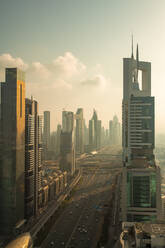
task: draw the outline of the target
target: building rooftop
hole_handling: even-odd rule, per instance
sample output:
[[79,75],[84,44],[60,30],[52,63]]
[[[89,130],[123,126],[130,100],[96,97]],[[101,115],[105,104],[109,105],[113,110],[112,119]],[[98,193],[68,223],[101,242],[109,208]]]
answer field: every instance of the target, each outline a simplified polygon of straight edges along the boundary
[[165,224],[147,223],[136,223],[134,224],[135,232],[138,234],[143,233],[143,234],[145,233],[151,235],[155,235],[155,236],[159,235],[163,236],[161,235],[165,236]]

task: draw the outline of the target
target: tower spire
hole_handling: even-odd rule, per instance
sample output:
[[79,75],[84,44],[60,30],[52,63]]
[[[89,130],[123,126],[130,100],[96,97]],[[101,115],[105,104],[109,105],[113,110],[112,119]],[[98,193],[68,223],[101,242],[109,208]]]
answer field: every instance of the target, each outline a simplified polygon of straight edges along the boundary
[[138,43],[137,45],[136,54],[137,68],[138,70],[139,62],[139,52]]
[[132,51],[131,58],[134,59],[133,48],[133,33],[132,35]]
[[137,43],[136,56],[136,65],[137,69],[136,67],[137,71],[137,78],[138,80],[138,76],[139,64],[139,50],[138,45]]

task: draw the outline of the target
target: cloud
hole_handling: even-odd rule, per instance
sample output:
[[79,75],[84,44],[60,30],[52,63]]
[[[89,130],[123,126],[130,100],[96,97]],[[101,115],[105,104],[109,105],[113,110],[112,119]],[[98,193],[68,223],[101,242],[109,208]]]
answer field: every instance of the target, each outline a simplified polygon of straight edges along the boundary
[[20,58],[14,58],[9,54],[4,54],[0,55],[0,66],[4,68],[7,67],[17,67],[23,70],[27,70],[28,66],[28,64],[27,64]]
[[77,58],[71,53],[70,52],[66,52],[63,56],[60,56],[55,59],[49,64],[43,64],[39,62],[33,62],[29,67],[27,71],[27,81],[30,82],[36,83],[40,83],[40,87],[45,89],[46,88],[58,89],[61,88],[68,89],[72,89],[74,82],[79,78],[81,78],[81,75],[85,73],[86,69],[86,66]]
[[59,56],[57,59],[53,60],[53,70],[57,77],[63,77],[68,79],[74,76],[76,76],[80,74],[86,70],[86,66],[80,61],[71,53],[69,52],[67,52],[63,55],[65,56]]
[[99,74],[95,76],[91,79],[88,79],[81,82],[82,87],[83,86],[94,87],[98,87],[98,86],[102,88],[103,89],[104,89],[107,83],[107,81],[105,77],[103,75]]
[[15,58],[11,56],[13,55],[8,54],[4,54],[0,55],[0,67],[4,68],[7,67],[17,67],[25,71],[26,71],[26,75],[27,89],[28,91],[32,90],[36,91],[37,90],[41,91],[45,90],[54,89],[58,90],[61,89],[67,90],[71,90],[75,88],[75,90],[79,90],[80,86],[84,86],[84,91],[88,87],[92,87],[104,89],[107,83],[107,79],[104,77],[101,64],[97,64],[93,67],[87,69],[86,65],[82,62],[70,52],[66,52],[64,55],[56,57],[52,62],[48,64],[44,64],[38,61],[27,64],[20,58]]

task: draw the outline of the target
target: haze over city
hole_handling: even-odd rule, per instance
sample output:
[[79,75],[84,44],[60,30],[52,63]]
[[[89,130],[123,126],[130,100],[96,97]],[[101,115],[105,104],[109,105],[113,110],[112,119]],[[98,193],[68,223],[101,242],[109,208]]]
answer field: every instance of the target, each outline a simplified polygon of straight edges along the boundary
[[139,45],[139,55],[141,60],[152,62],[152,93],[156,98],[156,132],[161,133],[165,131],[164,106],[164,95],[165,85],[164,62],[165,52],[164,47],[165,41],[164,26],[165,18],[164,14],[165,2],[162,0],[156,1],[152,0],[138,1],[126,0],[128,1],[94,0],[59,0],[34,0],[24,1],[20,0],[10,1],[1,0],[0,5],[0,28],[1,32],[0,53],[0,67],[1,81],[4,81],[3,71],[5,67],[13,67],[17,66],[26,71],[26,96],[32,96],[40,102],[40,112],[46,109],[51,111],[51,130],[55,130],[58,123],[61,122],[61,113],[62,109],[74,111],[79,107],[84,108],[84,115],[87,120],[91,118],[93,110],[95,107],[104,126],[108,128],[108,121],[113,118],[114,113],[118,115],[121,122],[122,82],[122,57],[130,57],[131,49],[131,35],[134,34],[134,49],[138,41]]
[[164,109],[165,75],[164,71],[165,61],[165,33],[164,29],[165,17],[165,0],[143,0],[13,0],[15,1],[0,0],[0,162],[0,248],[109,248],[165,248],[165,120]]

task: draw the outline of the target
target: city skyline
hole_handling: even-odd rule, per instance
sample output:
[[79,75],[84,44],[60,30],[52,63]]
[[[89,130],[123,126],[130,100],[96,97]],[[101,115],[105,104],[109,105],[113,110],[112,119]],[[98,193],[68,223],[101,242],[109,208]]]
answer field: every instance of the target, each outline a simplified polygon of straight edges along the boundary
[[[114,3],[105,0],[101,1],[72,1],[50,1],[48,4],[43,1],[28,1],[28,3],[17,0],[10,4],[6,1],[2,1],[0,13],[1,42],[0,53],[0,65],[1,81],[3,81],[2,71],[4,67],[13,67],[17,66],[26,71],[26,97],[34,96],[40,104],[40,111],[48,110],[52,112],[51,129],[54,130],[58,123],[61,122],[61,112],[64,107],[68,111],[76,112],[76,108],[83,108],[85,118],[88,122],[92,113],[93,107],[97,110],[104,126],[108,127],[108,122],[116,113],[121,123],[122,76],[122,64],[120,59],[126,52],[130,57],[131,37],[131,33],[134,33],[135,44],[138,39],[139,45],[140,59],[145,60],[147,57],[152,63],[152,81],[153,89],[152,94],[157,97],[156,110],[156,128],[157,132],[164,132],[165,121],[163,115],[163,106],[164,102],[163,87],[163,81],[165,80],[163,64],[164,60],[164,51],[160,48],[164,46],[165,37],[162,31],[163,29],[164,17],[163,10],[165,6],[165,2],[145,1],[132,2],[128,0],[123,3],[121,0]],[[36,11],[39,4],[40,12]],[[159,36],[159,40],[154,38]],[[112,109],[108,108],[112,105]]]

